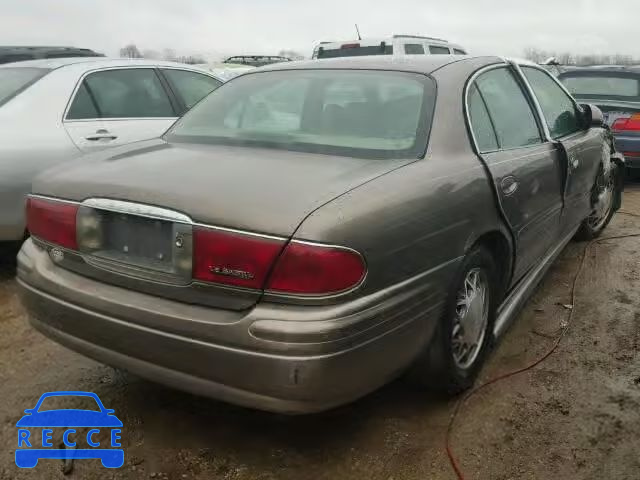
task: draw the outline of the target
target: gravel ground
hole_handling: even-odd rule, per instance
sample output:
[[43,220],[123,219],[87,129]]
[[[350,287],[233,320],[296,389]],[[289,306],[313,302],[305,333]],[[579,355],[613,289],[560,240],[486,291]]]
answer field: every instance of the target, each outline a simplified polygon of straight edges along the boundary
[[[16,420],[47,390],[86,390],[96,392],[108,408],[113,408],[123,423],[124,468],[106,471],[97,459],[77,461],[69,479],[127,478],[187,479],[384,479],[456,479],[444,451],[445,430],[455,402],[411,390],[399,381],[354,404],[324,414],[306,417],[287,417],[246,410],[177,392],[110,369],[56,345],[30,328],[17,298],[13,267],[5,264],[0,270],[0,479],[63,478],[60,460],[41,461],[35,470],[19,470],[12,461],[17,441]],[[634,480],[640,478],[640,256],[640,237],[595,244],[589,251],[577,291],[573,323],[557,352],[537,368],[483,390],[461,409],[451,441],[467,479],[561,479]],[[564,305],[571,304],[571,285],[586,244],[571,243],[556,262],[521,315],[497,347],[481,376],[481,380],[524,366],[548,349],[569,311]],[[640,218],[618,214],[604,235],[640,233]],[[640,214],[640,188],[631,185],[625,196],[624,211]]]

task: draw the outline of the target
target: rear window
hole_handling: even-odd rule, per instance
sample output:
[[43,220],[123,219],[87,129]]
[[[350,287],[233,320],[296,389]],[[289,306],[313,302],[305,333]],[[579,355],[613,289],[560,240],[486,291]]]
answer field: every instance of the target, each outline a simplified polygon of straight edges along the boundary
[[8,68],[0,68],[0,106],[27,88],[47,73],[50,70],[37,68],[6,67]]
[[382,44],[371,46],[361,46],[358,44],[344,44],[341,48],[335,49],[327,49],[320,47],[318,51],[317,58],[321,59],[326,58],[348,57],[357,56],[384,55],[393,55],[393,46],[389,44]]
[[625,76],[583,75],[578,76],[561,76],[560,80],[573,95],[577,97],[625,97],[638,99],[640,96],[640,78]]
[[333,70],[291,70],[249,74],[239,77],[217,89],[185,115],[165,136],[170,141],[263,147],[286,150],[380,159],[395,158],[417,158],[424,153],[435,100],[435,86],[433,80],[423,75],[397,72]]

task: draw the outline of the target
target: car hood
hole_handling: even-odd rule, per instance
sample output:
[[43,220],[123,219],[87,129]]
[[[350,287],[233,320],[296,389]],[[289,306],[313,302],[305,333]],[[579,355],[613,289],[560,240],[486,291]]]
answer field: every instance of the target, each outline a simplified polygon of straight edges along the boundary
[[33,183],[33,193],[80,201],[93,196],[132,201],[169,208],[189,215],[194,221],[245,230],[284,236],[290,236],[304,218],[319,207],[346,192],[385,173],[415,160],[374,160],[267,149],[178,143],[168,143],[162,140],[152,140],[84,157],[70,164],[61,165],[40,175]]
[[16,424],[17,427],[122,427],[122,423],[116,416],[96,411],[65,409],[59,410],[52,410],[25,415]]

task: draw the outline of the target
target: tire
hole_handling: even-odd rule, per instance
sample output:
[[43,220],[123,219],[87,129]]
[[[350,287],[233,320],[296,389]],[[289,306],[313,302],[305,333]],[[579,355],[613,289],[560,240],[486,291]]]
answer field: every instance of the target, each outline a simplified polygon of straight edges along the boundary
[[637,182],[640,178],[640,169],[636,168],[631,168],[627,167],[627,171],[626,178],[631,181],[633,182]]
[[605,230],[615,213],[615,208],[616,198],[620,193],[618,190],[617,174],[618,164],[611,162],[608,174],[606,174],[602,165],[600,167],[592,188],[591,200],[592,212],[588,217],[584,219],[575,237],[576,240],[583,241],[588,241],[597,238]]
[[1,271],[14,271],[17,263],[17,255],[23,242],[0,242],[0,274],[2,273]]
[[[499,296],[499,273],[495,260],[486,248],[476,246],[465,257],[448,294],[443,315],[425,352],[412,367],[409,377],[414,384],[451,395],[456,395],[468,389],[473,385],[493,340],[493,328]],[[473,304],[469,307],[458,305],[466,282],[474,272],[478,272],[484,284],[486,293],[481,310],[486,314],[480,340],[477,345],[477,350],[467,358],[469,364],[461,361],[461,350],[459,341],[454,340],[454,330],[460,331],[460,315],[466,310],[468,314],[473,308],[476,313],[479,304]],[[468,330],[469,334],[474,330]]]

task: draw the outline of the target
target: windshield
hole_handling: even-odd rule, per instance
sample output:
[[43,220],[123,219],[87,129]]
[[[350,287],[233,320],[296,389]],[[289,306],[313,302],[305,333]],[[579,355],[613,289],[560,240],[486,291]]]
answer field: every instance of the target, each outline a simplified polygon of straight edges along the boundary
[[166,135],[167,140],[232,145],[251,146],[369,158],[408,158],[419,157],[424,153],[435,97],[434,81],[424,75],[396,72],[341,70],[291,70],[247,74],[235,79],[216,90],[187,114]]
[[6,102],[25,89],[40,78],[46,74],[49,70],[40,68],[14,67],[9,68],[0,68],[0,105]]
[[572,94],[577,97],[595,97],[618,98],[624,98],[637,101],[640,100],[640,79],[628,76],[582,75],[578,76],[561,76],[561,81]]

